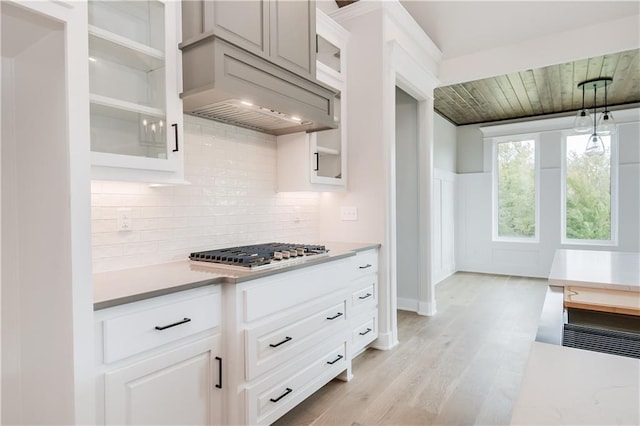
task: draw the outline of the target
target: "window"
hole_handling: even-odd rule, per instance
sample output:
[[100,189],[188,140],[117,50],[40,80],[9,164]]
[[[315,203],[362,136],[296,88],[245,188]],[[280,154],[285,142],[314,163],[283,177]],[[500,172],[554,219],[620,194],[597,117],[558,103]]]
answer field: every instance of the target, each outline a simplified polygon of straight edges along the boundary
[[538,190],[536,137],[527,136],[521,139],[495,140],[494,145],[494,239],[501,240],[521,240],[536,241],[538,236],[537,225],[537,198]]
[[604,155],[586,156],[584,151],[589,135],[567,135],[564,140],[564,146],[562,207],[563,243],[615,244],[617,238],[614,221],[617,170],[613,165],[618,162],[612,161],[615,157],[615,144],[610,136],[602,136],[605,149]]

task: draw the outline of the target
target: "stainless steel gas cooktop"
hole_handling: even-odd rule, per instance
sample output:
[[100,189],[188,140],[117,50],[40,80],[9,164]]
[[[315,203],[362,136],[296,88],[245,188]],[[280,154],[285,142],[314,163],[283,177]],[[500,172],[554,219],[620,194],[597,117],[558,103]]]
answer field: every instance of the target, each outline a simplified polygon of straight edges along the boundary
[[216,266],[225,267],[230,267],[244,269],[252,269],[262,267],[269,265],[290,263],[293,260],[301,260],[310,256],[319,256],[328,254],[326,247],[322,245],[315,245],[288,243],[267,243],[260,244],[227,248],[190,253],[189,259],[193,261],[212,263]]

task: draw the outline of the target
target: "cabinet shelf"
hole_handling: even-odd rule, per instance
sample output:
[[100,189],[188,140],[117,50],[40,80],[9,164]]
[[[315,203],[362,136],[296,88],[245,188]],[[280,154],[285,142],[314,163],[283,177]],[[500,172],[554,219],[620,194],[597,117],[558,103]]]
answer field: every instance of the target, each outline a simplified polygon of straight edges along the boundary
[[119,118],[118,116],[114,116],[118,110],[123,111],[137,113],[160,118],[165,117],[166,113],[160,109],[134,103],[104,96],[95,94],[90,94],[90,102],[92,106],[107,107],[102,111],[107,111],[105,115],[112,116],[115,118]]
[[164,67],[164,52],[95,26],[89,25],[89,48],[93,55],[120,64],[136,69],[147,72],[155,70]]
[[317,146],[316,149],[319,154],[332,155],[340,155],[340,151],[336,149],[328,148],[327,147]]

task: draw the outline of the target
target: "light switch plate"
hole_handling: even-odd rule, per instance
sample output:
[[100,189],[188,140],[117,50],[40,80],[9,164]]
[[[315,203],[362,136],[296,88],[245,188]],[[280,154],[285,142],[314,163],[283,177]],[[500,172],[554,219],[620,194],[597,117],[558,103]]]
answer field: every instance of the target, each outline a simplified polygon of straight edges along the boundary
[[358,216],[357,207],[353,206],[342,206],[341,209],[341,220],[346,221],[354,221],[358,220]]

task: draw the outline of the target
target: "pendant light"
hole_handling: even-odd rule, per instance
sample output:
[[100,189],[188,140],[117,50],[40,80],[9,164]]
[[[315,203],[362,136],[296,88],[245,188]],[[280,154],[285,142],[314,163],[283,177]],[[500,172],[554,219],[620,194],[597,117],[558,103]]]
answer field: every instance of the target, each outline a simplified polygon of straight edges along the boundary
[[[574,131],[581,133],[589,131],[592,125],[591,121],[591,117],[588,112],[585,108],[585,85],[582,85],[582,107],[577,113],[574,125]],[[580,85],[577,86],[580,87]]]
[[601,138],[597,133],[596,128],[596,119],[595,121],[596,113],[596,104],[597,84],[594,82],[593,86],[594,90],[594,106],[593,133],[590,137],[585,148],[585,155],[589,156],[600,155],[605,153],[603,142]]
[[598,130],[601,135],[610,135],[616,133],[617,127],[615,121],[612,114],[608,109],[607,104],[607,87],[610,82],[605,83],[605,108],[603,112],[598,121],[598,125],[597,126]]
[[[594,130],[587,142],[585,149],[585,155],[601,155],[605,153],[604,145],[601,136],[615,133],[616,129],[616,124],[610,111],[608,111],[607,98],[607,87],[612,81],[612,77],[602,77],[585,81],[578,84],[578,88],[583,89],[583,105],[581,110],[577,113],[574,128],[576,132],[584,132],[589,131],[592,125]],[[594,92],[593,111],[593,120],[584,107],[584,91],[588,88],[593,88]],[[605,93],[604,110],[599,120],[597,120],[597,88],[605,87]]]

